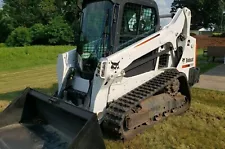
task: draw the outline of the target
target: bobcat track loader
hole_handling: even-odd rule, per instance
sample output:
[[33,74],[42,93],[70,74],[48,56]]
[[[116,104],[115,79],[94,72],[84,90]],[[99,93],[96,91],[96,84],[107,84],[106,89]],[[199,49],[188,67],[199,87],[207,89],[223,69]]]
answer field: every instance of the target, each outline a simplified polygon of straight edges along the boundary
[[102,136],[102,131],[111,137],[125,140],[134,138],[139,133],[173,115],[181,114],[189,109],[191,102],[191,98],[190,87],[199,81],[199,70],[196,66],[196,39],[190,36],[191,14],[190,10],[187,8],[178,9],[175,14],[169,16],[173,18],[168,25],[162,28],[160,26],[160,18],[168,16],[159,16],[158,7],[156,2],[152,0],[83,0],[78,7],[81,8],[79,40],[77,44],[77,48],[59,55],[57,65],[58,87],[56,93],[52,96],[44,94],[30,88],[27,88],[21,96],[10,104],[0,115],[0,149],[62,149],[66,148],[77,149],[101,149],[105,148],[104,142]]

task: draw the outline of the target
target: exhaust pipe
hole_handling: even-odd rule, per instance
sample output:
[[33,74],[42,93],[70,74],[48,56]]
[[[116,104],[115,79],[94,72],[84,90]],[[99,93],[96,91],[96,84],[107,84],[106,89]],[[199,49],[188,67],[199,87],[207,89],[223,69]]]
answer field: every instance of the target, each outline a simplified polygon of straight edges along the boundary
[[18,147],[25,149],[93,149],[105,149],[105,146],[101,131],[100,126],[98,122],[96,114],[90,112],[75,106],[68,104],[61,100],[44,94],[29,88],[27,88],[20,97],[13,101],[0,115],[0,149],[18,149]]

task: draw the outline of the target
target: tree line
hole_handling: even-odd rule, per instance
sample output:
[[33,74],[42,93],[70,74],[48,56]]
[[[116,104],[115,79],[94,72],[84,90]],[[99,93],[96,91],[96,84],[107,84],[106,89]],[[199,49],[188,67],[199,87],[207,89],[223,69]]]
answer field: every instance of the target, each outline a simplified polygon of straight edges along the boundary
[[78,24],[77,14],[78,10],[75,0],[65,0],[67,1],[59,0],[4,0],[4,4],[2,9],[0,9],[0,43],[3,42],[10,46],[21,46],[35,44],[40,44],[44,45],[46,44],[51,45],[74,44],[74,36],[77,32]]
[[[39,44],[44,45],[52,45],[73,44],[77,40],[76,38],[79,28],[78,12],[79,10],[76,4],[76,0],[11,0],[4,0],[4,4],[2,9],[0,9],[0,43],[5,43],[9,46],[14,46],[35,45]],[[208,27],[212,24],[219,26],[223,23],[224,0],[175,0],[171,6],[171,12],[175,12],[177,8],[188,7],[192,12],[192,25],[194,28],[199,26]]]
[[192,13],[192,28],[194,29],[198,29],[202,27],[208,28],[213,27],[217,30],[221,31],[221,28],[223,31],[224,25],[224,20],[225,0],[174,0],[171,7],[171,12],[175,12],[177,9],[178,8],[186,7],[190,9]]

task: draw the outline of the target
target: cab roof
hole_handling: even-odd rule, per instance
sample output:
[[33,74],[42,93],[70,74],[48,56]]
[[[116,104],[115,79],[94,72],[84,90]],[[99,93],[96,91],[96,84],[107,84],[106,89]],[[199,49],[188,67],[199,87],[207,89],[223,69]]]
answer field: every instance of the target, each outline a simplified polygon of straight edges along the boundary
[[[133,3],[142,5],[154,7],[154,8],[158,9],[157,2],[156,4],[155,0],[109,0],[107,1],[112,1],[112,2],[120,5],[124,5],[126,3]],[[83,4],[95,2],[101,1],[105,1],[103,0],[83,0]]]

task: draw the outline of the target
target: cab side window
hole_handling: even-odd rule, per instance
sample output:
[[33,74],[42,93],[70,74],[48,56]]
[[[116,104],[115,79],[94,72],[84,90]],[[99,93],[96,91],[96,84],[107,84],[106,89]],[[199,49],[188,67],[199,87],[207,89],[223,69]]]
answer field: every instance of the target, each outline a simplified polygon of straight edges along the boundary
[[127,3],[124,8],[124,12],[123,14],[121,31],[120,38],[120,44],[121,44],[125,43],[133,39],[139,35],[152,31],[154,31],[156,23],[156,16],[155,9],[153,8],[135,4],[129,3]]

